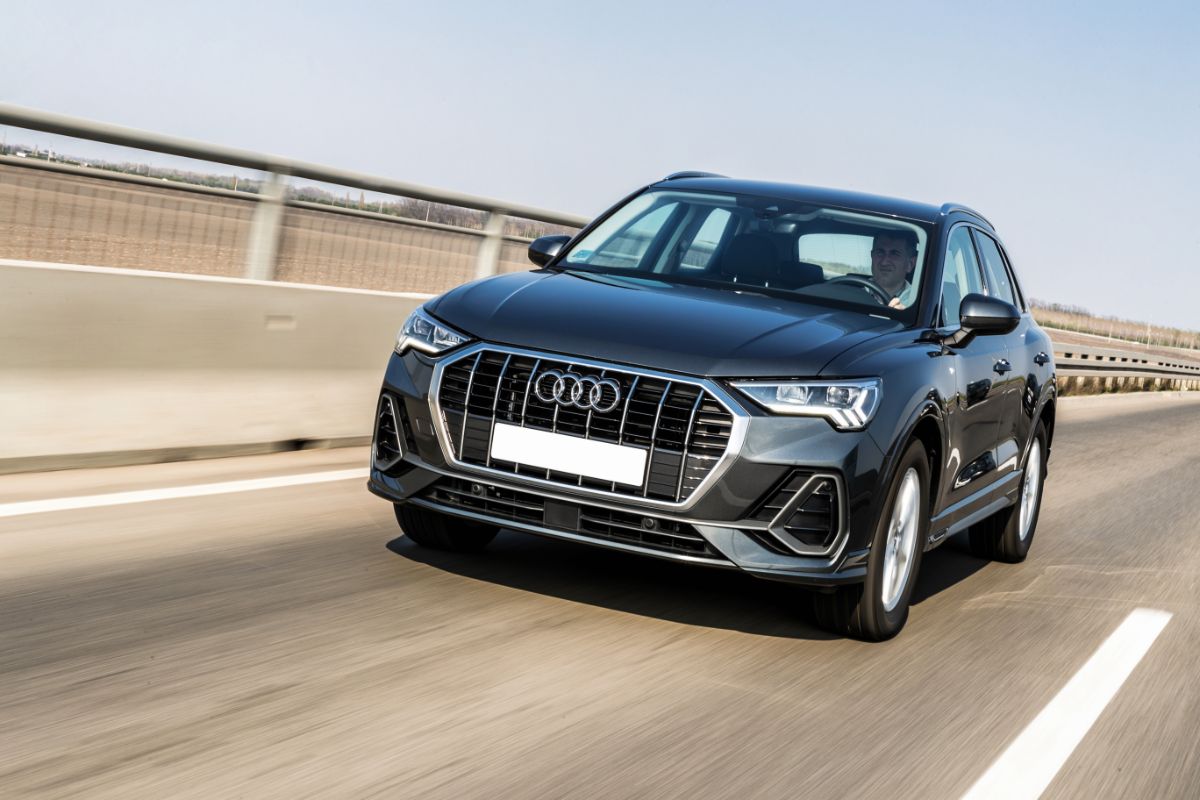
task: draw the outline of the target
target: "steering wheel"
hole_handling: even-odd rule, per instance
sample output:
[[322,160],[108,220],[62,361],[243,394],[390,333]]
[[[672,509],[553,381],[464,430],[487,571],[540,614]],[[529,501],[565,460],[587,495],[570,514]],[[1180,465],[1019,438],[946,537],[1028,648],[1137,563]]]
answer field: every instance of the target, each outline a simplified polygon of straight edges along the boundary
[[880,304],[886,306],[890,303],[891,299],[880,287],[868,278],[856,275],[844,275],[829,280],[827,284],[843,283],[867,290]]

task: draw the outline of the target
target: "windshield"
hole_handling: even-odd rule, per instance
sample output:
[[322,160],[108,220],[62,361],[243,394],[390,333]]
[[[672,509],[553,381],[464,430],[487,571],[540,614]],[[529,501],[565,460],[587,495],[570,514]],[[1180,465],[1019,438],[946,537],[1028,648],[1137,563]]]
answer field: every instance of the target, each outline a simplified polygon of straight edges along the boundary
[[635,275],[669,283],[702,284],[734,291],[763,293],[886,316],[911,324],[915,319],[927,242],[926,232],[921,226],[892,218],[765,197],[672,190],[648,190],[629,201],[573,246],[557,265],[561,269]]

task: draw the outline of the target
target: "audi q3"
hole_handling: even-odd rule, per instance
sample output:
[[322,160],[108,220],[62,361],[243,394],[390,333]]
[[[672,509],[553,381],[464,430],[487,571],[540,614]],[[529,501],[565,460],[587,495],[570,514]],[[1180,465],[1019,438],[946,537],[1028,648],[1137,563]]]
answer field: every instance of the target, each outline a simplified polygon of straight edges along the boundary
[[375,424],[369,490],[393,503],[400,527],[416,545],[457,551],[481,551],[502,528],[711,568],[726,568],[807,588],[815,622],[840,634],[871,640],[889,639],[904,626],[924,553],[959,534],[978,555],[1011,563],[1025,559],[1034,538],[1055,425],[1055,370],[1050,341],[1033,319],[1005,247],[988,219],[961,204],[932,205],[828,189],[737,180],[703,173],[680,173],[636,191],[573,236],[544,236],[528,246],[533,269],[467,283],[425,303],[402,325],[385,373]]

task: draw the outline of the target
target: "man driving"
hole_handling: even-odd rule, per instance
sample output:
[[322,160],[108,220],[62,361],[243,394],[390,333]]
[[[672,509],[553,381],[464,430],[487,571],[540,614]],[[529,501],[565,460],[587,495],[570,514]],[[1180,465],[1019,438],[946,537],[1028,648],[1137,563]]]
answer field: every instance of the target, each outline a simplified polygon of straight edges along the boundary
[[888,307],[903,309],[909,306],[915,298],[918,289],[907,280],[908,275],[915,267],[917,252],[917,237],[914,232],[906,230],[897,230],[878,233],[874,236],[871,253],[871,281],[889,296]]

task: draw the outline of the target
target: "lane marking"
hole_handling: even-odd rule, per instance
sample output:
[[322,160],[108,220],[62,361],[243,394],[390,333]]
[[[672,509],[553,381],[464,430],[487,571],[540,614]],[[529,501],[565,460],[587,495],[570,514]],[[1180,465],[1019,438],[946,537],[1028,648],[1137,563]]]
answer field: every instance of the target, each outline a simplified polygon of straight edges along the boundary
[[340,481],[367,477],[370,472],[367,468],[354,469],[303,474],[154,489],[0,504],[0,518],[40,513],[120,505],[161,500],[196,497]]
[[964,796],[964,800],[1039,798],[1044,791],[1171,619],[1172,614],[1164,611],[1141,608],[1133,610],[1084,665],[1009,746]]

